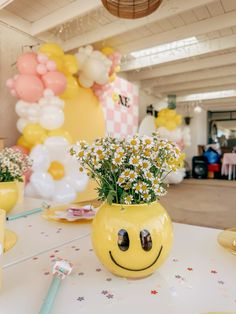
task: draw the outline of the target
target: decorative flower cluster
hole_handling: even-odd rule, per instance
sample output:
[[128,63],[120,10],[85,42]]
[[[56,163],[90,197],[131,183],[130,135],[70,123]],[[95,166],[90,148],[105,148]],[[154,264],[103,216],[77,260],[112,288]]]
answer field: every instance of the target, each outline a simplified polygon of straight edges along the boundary
[[99,199],[106,200],[110,203],[129,204],[134,204],[149,203],[157,200],[166,193],[166,186],[164,182],[165,177],[172,171],[174,171],[181,166],[183,159],[180,149],[173,143],[167,140],[160,138],[155,132],[152,137],[135,135],[126,139],[120,139],[109,137],[97,139],[93,145],[89,145],[84,141],[79,141],[76,145],[71,148],[70,153],[77,158],[82,166],[81,171],[86,169],[90,177],[96,180],[98,185]]
[[4,148],[0,153],[0,182],[8,182],[16,180],[22,182],[23,180],[22,176],[30,169],[31,165],[31,161],[28,156],[17,150],[15,150],[11,148]]

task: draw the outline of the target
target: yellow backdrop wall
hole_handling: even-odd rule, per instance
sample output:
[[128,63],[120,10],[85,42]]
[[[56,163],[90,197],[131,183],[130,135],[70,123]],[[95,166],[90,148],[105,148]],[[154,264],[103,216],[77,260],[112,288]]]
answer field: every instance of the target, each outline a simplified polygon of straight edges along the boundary
[[[65,106],[64,110],[65,118],[65,122],[63,128],[68,131],[72,138],[73,143],[83,139],[91,143],[97,138],[105,136],[105,121],[103,112],[102,107],[93,93],[91,89],[79,87],[78,94],[71,99],[65,99]],[[85,201],[93,199],[97,197],[97,194],[95,190],[96,184],[92,181],[90,181],[85,191],[78,194],[77,201]]]

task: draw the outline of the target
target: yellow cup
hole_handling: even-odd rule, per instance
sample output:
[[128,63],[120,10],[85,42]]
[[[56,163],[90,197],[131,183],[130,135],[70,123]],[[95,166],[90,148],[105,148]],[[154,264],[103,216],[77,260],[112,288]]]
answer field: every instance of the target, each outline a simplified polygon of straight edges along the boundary
[[2,287],[2,270],[1,257],[3,253],[4,247],[4,243],[5,227],[6,214],[5,210],[1,209],[0,210],[0,290]]

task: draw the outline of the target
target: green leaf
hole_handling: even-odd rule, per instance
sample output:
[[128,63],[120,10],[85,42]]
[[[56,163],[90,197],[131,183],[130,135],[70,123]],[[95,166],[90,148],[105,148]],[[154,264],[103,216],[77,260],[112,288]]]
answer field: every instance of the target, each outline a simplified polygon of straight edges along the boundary
[[116,192],[114,190],[110,190],[107,196],[107,201],[109,204],[110,205],[111,205],[116,195]]

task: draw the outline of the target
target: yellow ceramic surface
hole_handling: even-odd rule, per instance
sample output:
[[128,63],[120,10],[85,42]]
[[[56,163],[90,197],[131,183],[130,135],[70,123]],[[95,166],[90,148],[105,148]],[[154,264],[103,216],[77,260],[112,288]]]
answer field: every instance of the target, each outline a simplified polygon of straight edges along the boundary
[[0,182],[0,208],[5,210],[7,212],[11,210],[15,205],[17,203],[18,197],[18,190],[17,183],[15,182]]
[[[139,278],[148,276],[156,270],[165,260],[171,248],[173,235],[171,221],[167,213],[160,203],[154,202],[155,203],[140,205],[124,205],[114,204],[110,205],[105,203],[101,206],[93,222],[92,235],[92,240],[95,251],[98,257],[104,265],[114,274],[122,277],[131,278]],[[151,237],[151,243],[152,247],[148,250],[144,250],[140,235],[143,231]],[[120,244],[119,234],[125,231],[129,239],[129,246],[122,250]]]
[[17,236],[13,231],[6,229],[5,230],[4,247],[4,252],[7,252],[9,250],[16,244],[17,240]]
[[219,244],[223,247],[229,251],[234,254],[236,254],[236,228],[230,228],[232,229],[227,229],[223,231],[219,234],[217,239]]

